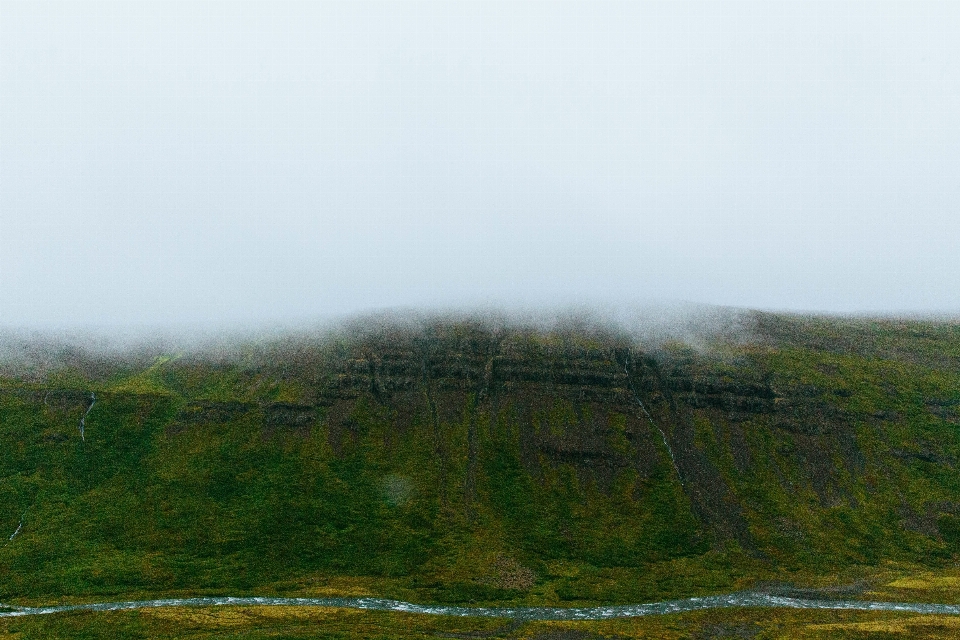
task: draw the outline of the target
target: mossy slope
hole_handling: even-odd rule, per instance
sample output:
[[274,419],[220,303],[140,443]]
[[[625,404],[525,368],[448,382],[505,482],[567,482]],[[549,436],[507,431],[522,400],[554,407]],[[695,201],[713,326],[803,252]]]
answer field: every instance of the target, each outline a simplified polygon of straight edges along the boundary
[[[315,593],[334,583],[368,593],[450,602],[523,601],[530,603],[651,600],[743,587],[786,573],[811,579],[886,561],[941,567],[960,551],[960,367],[960,327],[945,323],[818,319],[749,314],[747,334],[699,349],[668,343],[651,350],[617,333],[592,330],[538,332],[466,322],[435,323],[416,328],[387,327],[323,340],[286,341],[250,349],[241,357],[162,356],[141,365],[77,360],[32,379],[11,372],[0,390],[0,532],[23,530],[0,550],[0,602],[174,593]],[[98,402],[86,418],[86,441],[76,428],[93,391]]]

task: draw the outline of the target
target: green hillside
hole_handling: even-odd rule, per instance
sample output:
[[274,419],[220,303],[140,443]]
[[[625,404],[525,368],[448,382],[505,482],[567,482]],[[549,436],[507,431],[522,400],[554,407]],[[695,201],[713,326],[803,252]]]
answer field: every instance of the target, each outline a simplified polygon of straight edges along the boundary
[[[960,539],[960,325],[942,322],[815,318],[752,313],[741,316],[741,334],[717,334],[696,344],[652,342],[589,326],[548,331],[462,320],[409,325],[372,324],[348,331],[239,346],[229,352],[151,353],[122,358],[81,351],[64,352],[43,367],[7,366],[0,385],[0,602],[23,604],[179,595],[376,595],[422,602],[561,604],[641,602],[782,583],[802,587],[858,583],[886,566],[935,571],[955,566]],[[83,440],[78,426],[87,410]]]

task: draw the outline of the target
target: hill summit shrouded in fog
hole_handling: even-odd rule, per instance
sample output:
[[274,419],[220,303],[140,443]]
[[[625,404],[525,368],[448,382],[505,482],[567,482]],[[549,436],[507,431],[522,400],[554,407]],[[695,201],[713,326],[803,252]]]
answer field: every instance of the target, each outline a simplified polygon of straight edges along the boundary
[[320,338],[293,338],[205,353],[143,357],[63,351],[42,370],[19,365],[8,369],[0,394],[0,530],[22,529],[0,551],[0,598],[271,589],[296,594],[326,575],[379,579],[386,591],[442,601],[628,601],[675,597],[733,588],[785,571],[817,575],[888,559],[937,565],[960,551],[960,487],[957,480],[960,328],[945,322],[804,318],[744,312],[737,341],[718,335],[697,347],[665,340],[649,350],[625,333],[586,324],[539,329],[477,320],[365,324]]
[[45,364],[9,363],[0,390],[0,531],[11,536],[0,550],[0,602],[173,594],[301,594],[358,592],[432,602],[596,603],[639,602],[719,592],[782,580],[802,583],[853,574],[891,562],[934,569],[952,563],[960,550],[960,483],[955,470],[960,454],[960,327],[949,322],[814,318],[742,312],[736,318],[737,333],[705,332],[695,348],[680,340],[645,341],[599,324],[522,325],[476,319],[365,322],[335,332],[186,353],[114,352],[110,355],[44,346]]

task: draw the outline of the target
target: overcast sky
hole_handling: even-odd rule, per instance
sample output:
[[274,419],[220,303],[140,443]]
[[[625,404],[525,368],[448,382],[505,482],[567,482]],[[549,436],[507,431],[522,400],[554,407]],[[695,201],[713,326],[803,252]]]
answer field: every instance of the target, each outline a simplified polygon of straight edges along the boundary
[[623,303],[668,299],[761,308],[837,311],[960,311],[960,2],[754,2],[249,3],[227,2],[0,3],[0,325],[288,321],[392,307]]

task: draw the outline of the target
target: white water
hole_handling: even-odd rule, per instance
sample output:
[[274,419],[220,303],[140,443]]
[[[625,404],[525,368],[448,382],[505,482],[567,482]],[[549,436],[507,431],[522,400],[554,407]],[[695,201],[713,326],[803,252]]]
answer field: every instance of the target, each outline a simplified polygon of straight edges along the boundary
[[0,548],[3,548],[10,544],[21,532],[23,527],[25,517],[27,512],[25,511],[21,516],[17,527],[15,531],[9,536],[7,541],[0,545]]
[[79,427],[82,441],[86,442],[85,441],[85,420],[88,415],[96,403],[95,393],[91,392],[90,397],[91,402],[86,411],[82,417],[80,421]]
[[631,393],[634,399],[651,425],[661,436],[680,484],[683,485],[683,479],[676,461],[673,450],[668,440],[664,431],[654,420],[639,396],[633,384],[628,367],[628,362],[625,358],[624,365],[624,370]]
[[927,614],[960,615],[960,605],[790,598],[755,592],[738,592],[730,594],[643,604],[580,608],[531,607],[498,607],[484,608],[413,604],[399,601],[371,598],[325,598],[209,597],[84,604],[41,607],[19,607],[0,604],[0,617],[18,617],[80,611],[111,611],[150,608],[195,606],[288,606],[327,607],[402,612],[463,617],[486,617],[525,620],[598,620],[659,615],[718,608],[775,608],[886,611],[897,611]]

